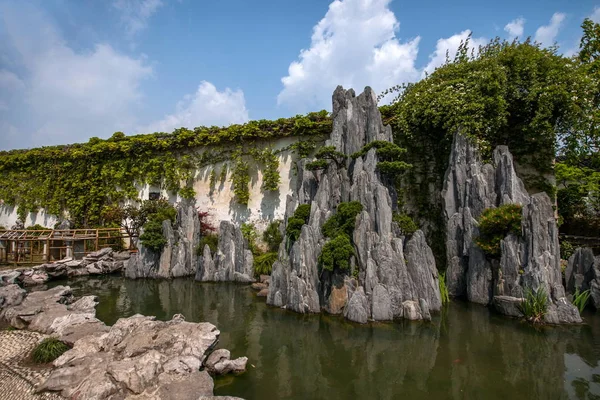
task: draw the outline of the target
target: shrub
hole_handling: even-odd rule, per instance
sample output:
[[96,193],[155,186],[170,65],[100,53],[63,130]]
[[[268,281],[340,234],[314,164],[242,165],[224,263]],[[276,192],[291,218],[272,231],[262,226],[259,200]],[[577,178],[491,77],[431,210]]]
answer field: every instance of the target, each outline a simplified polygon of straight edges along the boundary
[[271,273],[273,264],[277,261],[278,257],[277,252],[270,252],[260,255],[254,258],[254,272],[255,276],[264,275],[270,275]]
[[170,221],[172,224],[175,220],[177,215],[177,210],[167,201],[163,199],[153,200],[144,201],[140,210],[143,219],[146,221],[143,225],[143,233],[139,236],[141,244],[144,246],[155,252],[160,252],[166,243],[166,239],[164,237],[162,227],[162,222],[166,220]]
[[48,363],[53,361],[56,359],[69,349],[67,345],[56,338],[51,337],[45,339],[39,344],[35,348],[32,353],[32,358],[34,362],[39,363]]
[[349,269],[350,265],[350,258],[355,255],[354,248],[348,235],[344,233],[340,233],[339,235],[325,244],[319,257],[319,263],[324,270],[332,271],[336,268],[343,270]]
[[546,292],[544,288],[540,288],[535,292],[528,288],[526,291],[524,301],[519,305],[519,309],[528,321],[534,323],[541,323],[545,314],[547,313],[548,300]]
[[408,236],[412,235],[415,231],[419,229],[418,227],[411,217],[406,214],[402,213],[397,213],[393,215],[393,221],[397,223],[402,235]]
[[219,238],[217,234],[208,234],[206,235],[201,237],[197,249],[197,255],[201,256],[202,255],[203,255],[204,248],[207,244],[208,245],[212,253],[215,253],[218,247],[218,240]]
[[377,168],[383,175],[395,176],[413,167],[412,165],[400,160],[401,157],[406,153],[406,149],[399,146],[394,143],[386,141],[374,141],[364,146],[360,151],[355,153],[350,156],[354,159],[366,155],[370,149],[375,148],[378,160]]
[[275,221],[271,222],[267,228],[263,233],[263,240],[267,245],[270,252],[277,252],[280,244],[283,238],[280,231],[280,227],[281,221],[276,219]]
[[517,204],[507,204],[496,208],[491,208],[484,210],[479,219],[479,237],[475,240],[477,245],[489,256],[496,257],[500,256],[500,242],[510,233],[521,236],[522,206]]
[[292,217],[289,218],[286,228],[286,234],[292,242],[296,241],[300,235],[302,226],[308,222],[310,216],[310,212],[311,208],[310,204],[302,204],[297,207]]
[[336,214],[332,215],[323,225],[322,230],[324,236],[331,238],[338,236],[340,233],[344,233],[350,237],[354,232],[356,216],[364,209],[361,203],[357,201],[353,201],[351,202],[342,202],[337,207]]
[[327,168],[329,164],[333,161],[339,166],[341,165],[342,161],[346,158],[345,154],[340,152],[336,150],[335,146],[324,146],[319,149],[315,155],[316,160],[312,162],[306,163],[306,169],[311,170],[316,170],[323,169]]
[[561,240],[560,243],[560,255],[561,259],[566,260],[568,260],[575,250],[574,246],[569,241],[565,240]]
[[241,227],[241,231],[243,236],[248,242],[248,246],[251,251],[255,256],[260,254],[260,250],[256,244],[257,233],[254,224],[250,223],[243,223]]
[[189,186],[182,187],[184,188],[179,189],[179,195],[184,199],[191,199],[195,197],[196,193],[193,187]]
[[580,314],[582,313],[586,306],[588,301],[591,294],[591,292],[589,289],[584,291],[580,293],[578,288],[576,290],[573,297],[573,305],[575,305],[578,309]]

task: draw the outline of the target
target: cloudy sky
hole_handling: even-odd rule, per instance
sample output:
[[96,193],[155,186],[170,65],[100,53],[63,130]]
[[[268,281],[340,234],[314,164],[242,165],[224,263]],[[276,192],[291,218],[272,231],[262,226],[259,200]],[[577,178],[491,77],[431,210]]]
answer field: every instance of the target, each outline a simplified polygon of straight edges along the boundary
[[471,32],[476,45],[496,36],[509,39],[530,36],[545,45],[558,44],[562,53],[573,54],[577,50],[581,22],[586,16],[600,22],[600,1],[516,0],[497,1],[385,0],[214,0],[0,0],[0,149],[7,149],[86,141],[93,136],[107,138],[117,130],[128,134],[171,131],[175,128],[240,123],[250,119],[279,118],[331,107],[331,93],[338,84],[361,90],[368,84],[378,92],[402,82],[414,82],[443,62],[447,49],[452,54],[462,39]]

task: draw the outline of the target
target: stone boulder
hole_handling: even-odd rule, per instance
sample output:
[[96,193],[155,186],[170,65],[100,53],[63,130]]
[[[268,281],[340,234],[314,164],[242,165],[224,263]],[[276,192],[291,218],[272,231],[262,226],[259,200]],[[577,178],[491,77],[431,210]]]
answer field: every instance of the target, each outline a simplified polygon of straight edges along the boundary
[[[288,197],[286,215],[290,217],[299,204],[312,204],[308,223],[302,226],[300,236],[294,243],[282,243],[278,260],[273,267],[267,303],[301,313],[315,313],[323,310],[334,314],[341,313],[351,321],[365,323],[369,320],[387,321],[404,316],[405,304],[418,312],[407,312],[410,318],[429,319],[430,311],[439,311],[441,303],[435,260],[422,232],[418,231],[406,244],[393,220],[395,190],[380,173],[377,167],[379,160],[375,149],[370,149],[365,155],[355,158],[349,157],[373,141],[393,141],[391,127],[384,125],[378,108],[376,95],[369,86],[358,97],[353,90],[344,90],[340,85],[333,94],[333,130],[327,143],[345,155],[345,162],[331,162],[323,171],[311,173],[302,170],[296,190]],[[356,218],[352,239],[356,255],[352,260],[350,270],[357,279],[348,278],[346,271],[322,272],[319,266],[319,256],[328,239],[323,236],[321,229],[326,220],[334,214],[340,202],[358,201],[364,208]]]
[[241,357],[234,360],[230,360],[230,351],[225,349],[219,349],[212,352],[208,357],[205,363],[206,368],[211,374],[221,375],[229,373],[238,373],[245,372],[248,359],[245,357]]
[[213,257],[208,246],[205,247],[202,260],[198,265],[198,269],[196,273],[196,280],[201,281],[216,281],[220,282],[224,281],[245,282],[254,282],[253,260],[253,256],[241,231],[240,227],[229,221],[221,221],[219,229],[219,238],[217,250]]
[[26,296],[26,291],[22,289],[22,288],[15,284],[4,286],[0,286],[0,310],[12,306],[16,306],[22,303],[22,302]]
[[175,399],[191,395],[195,398],[201,396],[212,396],[214,384],[206,372],[199,371],[203,360],[218,340],[219,332],[215,326],[209,323],[190,323],[185,321],[181,315],[174,316],[172,320],[167,322],[157,321],[152,317],[136,315],[118,320],[106,333],[98,336],[86,336],[76,341],[73,348],[54,361],[55,369],[37,389],[39,391],[47,390],[60,392],[65,398],[75,397],[89,399],[125,398],[131,396],[142,396],[138,398]]
[[[517,313],[507,302],[507,298],[522,298],[527,288],[536,291],[542,289],[546,291],[550,303],[547,320],[553,323],[577,323],[581,321],[576,308],[567,301],[561,277],[557,227],[552,203],[547,194],[539,193],[529,196],[521,179],[516,175],[513,157],[506,146],[498,146],[494,151],[492,164],[484,164],[474,142],[457,132],[454,138],[442,194],[446,223],[447,283],[450,296],[465,296],[470,301],[486,305],[494,304],[499,312],[506,312],[514,317]],[[511,234],[502,240],[500,259],[488,258],[473,240],[479,235],[477,219],[486,208],[498,207],[507,204],[519,204],[523,206],[520,236]]]
[[578,290],[580,293],[590,289],[591,294],[592,304],[596,309],[600,309],[600,256],[595,257],[591,248],[578,248],[569,258],[567,267],[565,273],[566,289],[568,293],[573,294]]
[[170,221],[163,221],[162,226],[163,233],[166,243],[159,253],[146,248],[140,244],[138,253],[133,254],[126,264],[124,275],[130,279],[145,278],[159,278],[166,279],[195,275],[198,263],[197,249],[200,239],[200,223],[195,206],[195,199],[181,201],[177,206],[177,217],[173,226]]

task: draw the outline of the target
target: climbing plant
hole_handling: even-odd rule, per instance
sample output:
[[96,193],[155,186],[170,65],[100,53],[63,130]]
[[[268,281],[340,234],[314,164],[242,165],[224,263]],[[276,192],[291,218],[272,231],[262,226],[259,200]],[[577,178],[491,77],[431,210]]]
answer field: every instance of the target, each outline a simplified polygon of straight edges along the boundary
[[[199,127],[192,130],[183,128],[171,132],[129,136],[118,132],[108,139],[91,138],[87,143],[0,152],[0,197],[6,205],[17,207],[20,220],[24,221],[28,213],[43,208],[51,215],[61,215],[67,211],[75,227],[100,226],[102,209],[108,206],[138,199],[139,185],[149,184],[174,193],[180,192],[181,197],[192,196],[192,188],[188,184],[193,172],[201,167],[230,160],[235,151],[227,150],[233,146],[254,148],[259,141],[288,137],[321,137],[330,133],[332,124],[327,111],[271,121],[262,120],[226,127]],[[221,170],[221,181],[225,180],[226,168]]]

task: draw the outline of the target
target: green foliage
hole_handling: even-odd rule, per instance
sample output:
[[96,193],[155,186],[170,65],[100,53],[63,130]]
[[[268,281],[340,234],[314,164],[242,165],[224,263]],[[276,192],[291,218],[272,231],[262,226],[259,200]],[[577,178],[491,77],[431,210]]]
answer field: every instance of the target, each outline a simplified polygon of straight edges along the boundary
[[441,296],[442,304],[444,305],[449,303],[450,301],[449,293],[447,288],[446,281],[446,274],[445,272],[443,273],[438,273],[439,288]]
[[326,220],[322,227],[322,231],[325,237],[333,238],[342,233],[352,237],[355,225],[356,216],[364,209],[361,203],[357,201],[353,201],[351,202],[342,202],[337,207],[336,213]]
[[184,199],[191,199],[195,197],[196,193],[193,187],[189,186],[188,186],[181,188],[179,191],[179,195]]
[[363,209],[362,203],[356,201],[350,202],[342,202],[337,207],[336,213],[329,218],[322,226],[322,231],[325,237],[332,238],[325,244],[319,257],[319,263],[324,270],[332,271],[336,268],[343,270],[347,270],[350,266],[349,262],[351,257],[355,255],[354,249],[351,239],[355,226],[355,221],[357,216]]
[[507,204],[496,208],[489,208],[483,211],[479,219],[479,229],[480,235],[475,241],[478,246],[488,255],[492,257],[496,257],[500,256],[500,242],[510,233],[521,236],[522,206],[517,204]]
[[141,244],[147,248],[155,252],[160,252],[166,243],[166,239],[164,238],[162,225],[164,221],[176,222],[177,210],[163,198],[158,200],[148,200],[143,202],[139,210],[139,214],[137,224],[142,226],[143,233],[139,237]]
[[270,275],[272,271],[273,264],[277,261],[278,257],[277,252],[269,252],[255,257],[254,262],[254,272],[255,276],[264,275]]
[[532,323],[541,323],[547,311],[548,304],[548,297],[544,288],[540,288],[535,292],[528,288],[527,287],[525,294],[525,300],[519,305],[519,309],[527,320]]
[[205,165],[227,160],[232,152],[225,149],[240,144],[249,147],[256,147],[256,141],[295,136],[303,137],[328,135],[331,131],[332,122],[326,111],[290,118],[284,118],[273,121],[260,120],[227,127],[200,127],[193,129],[177,129],[172,134],[160,133],[130,136],[117,133],[107,140],[92,138],[87,143],[0,152],[0,198],[9,205],[17,206],[19,217],[23,222],[29,211],[34,211],[42,207],[50,214],[60,216],[67,210],[76,227],[90,227],[102,225],[101,216],[103,208],[131,200],[138,200],[137,184],[150,184],[175,193],[188,181],[194,171]]
[[337,268],[341,270],[348,270],[350,267],[350,258],[355,255],[354,249],[349,236],[345,233],[339,233],[336,237],[330,240],[325,244],[319,257],[319,263],[323,270],[332,271]]
[[280,245],[283,239],[283,237],[280,231],[280,227],[281,221],[279,220],[275,220],[270,223],[267,228],[263,233],[263,240],[267,245],[270,252],[277,252]]
[[35,231],[44,230],[48,230],[49,228],[44,227],[38,224],[35,224],[35,225],[27,227],[26,230]]
[[300,140],[300,141],[293,143],[290,147],[290,149],[294,151],[298,154],[300,158],[305,158],[309,156],[312,151],[316,148],[316,144],[314,141],[306,140]]
[[560,240],[560,255],[561,259],[566,260],[568,260],[574,252],[575,250],[575,246],[574,248],[573,244],[568,241],[563,239],[564,240]]
[[241,158],[237,158],[236,162],[230,178],[233,184],[233,189],[236,199],[238,203],[243,205],[247,205],[250,197],[249,190],[250,177],[249,170],[249,164],[245,161],[241,160]]
[[560,188],[557,193],[558,211],[565,224],[561,228],[562,232],[579,235],[600,236],[600,163],[596,164],[594,160],[588,159],[571,160],[557,163],[555,169],[557,182]]
[[217,234],[208,234],[203,236],[202,236],[200,240],[197,248],[196,251],[199,256],[203,255],[204,249],[207,244],[213,254],[217,251],[218,245],[218,240],[219,238]]
[[209,177],[209,190],[211,194],[214,192],[216,185],[217,178],[216,173],[214,168],[212,168]]
[[310,171],[314,171],[326,169],[329,165],[329,161],[327,160],[322,159],[320,160],[315,160],[311,162],[309,162],[305,164],[305,168]]
[[260,250],[256,244],[256,239],[258,236],[254,223],[243,223],[241,226],[241,231],[243,236],[246,240],[248,242],[248,246],[251,251],[255,256],[261,254]]
[[410,216],[404,213],[395,213],[392,220],[397,223],[402,235],[409,236],[419,229],[417,225]]
[[228,172],[227,164],[224,164],[221,170],[220,174],[219,181],[221,185],[225,183],[227,176],[227,170]]
[[311,208],[310,204],[300,204],[297,208],[292,216],[288,220],[286,228],[286,234],[291,242],[295,242],[300,235],[302,226],[308,222],[310,216],[310,212]]
[[341,166],[344,159],[346,158],[344,154],[336,150],[335,146],[324,146],[319,149],[315,155],[316,160],[312,162],[306,164],[306,168],[312,171],[327,168],[331,161],[337,164],[335,165]]
[[279,187],[280,180],[280,176],[278,171],[279,165],[279,160],[275,153],[270,149],[265,149],[264,151],[256,153],[255,158],[256,159],[264,164],[265,168],[263,171],[263,178],[262,189],[266,191],[277,191]]
[[50,337],[45,339],[37,345],[34,349],[32,353],[32,358],[34,362],[39,363],[48,363],[53,361],[59,357],[65,352],[69,350],[69,348],[67,345],[56,338]]
[[586,306],[590,296],[591,296],[591,292],[590,289],[586,290],[582,292],[579,291],[579,288],[577,288],[573,296],[573,305],[575,305],[578,309],[580,314],[582,313]]
[[406,149],[402,148],[394,143],[385,141],[374,141],[364,146],[359,152],[354,153],[351,157],[354,159],[361,157],[367,154],[369,150],[375,148],[378,159],[377,168],[381,173],[397,180],[401,174],[412,167],[412,165],[399,159],[406,153]]

